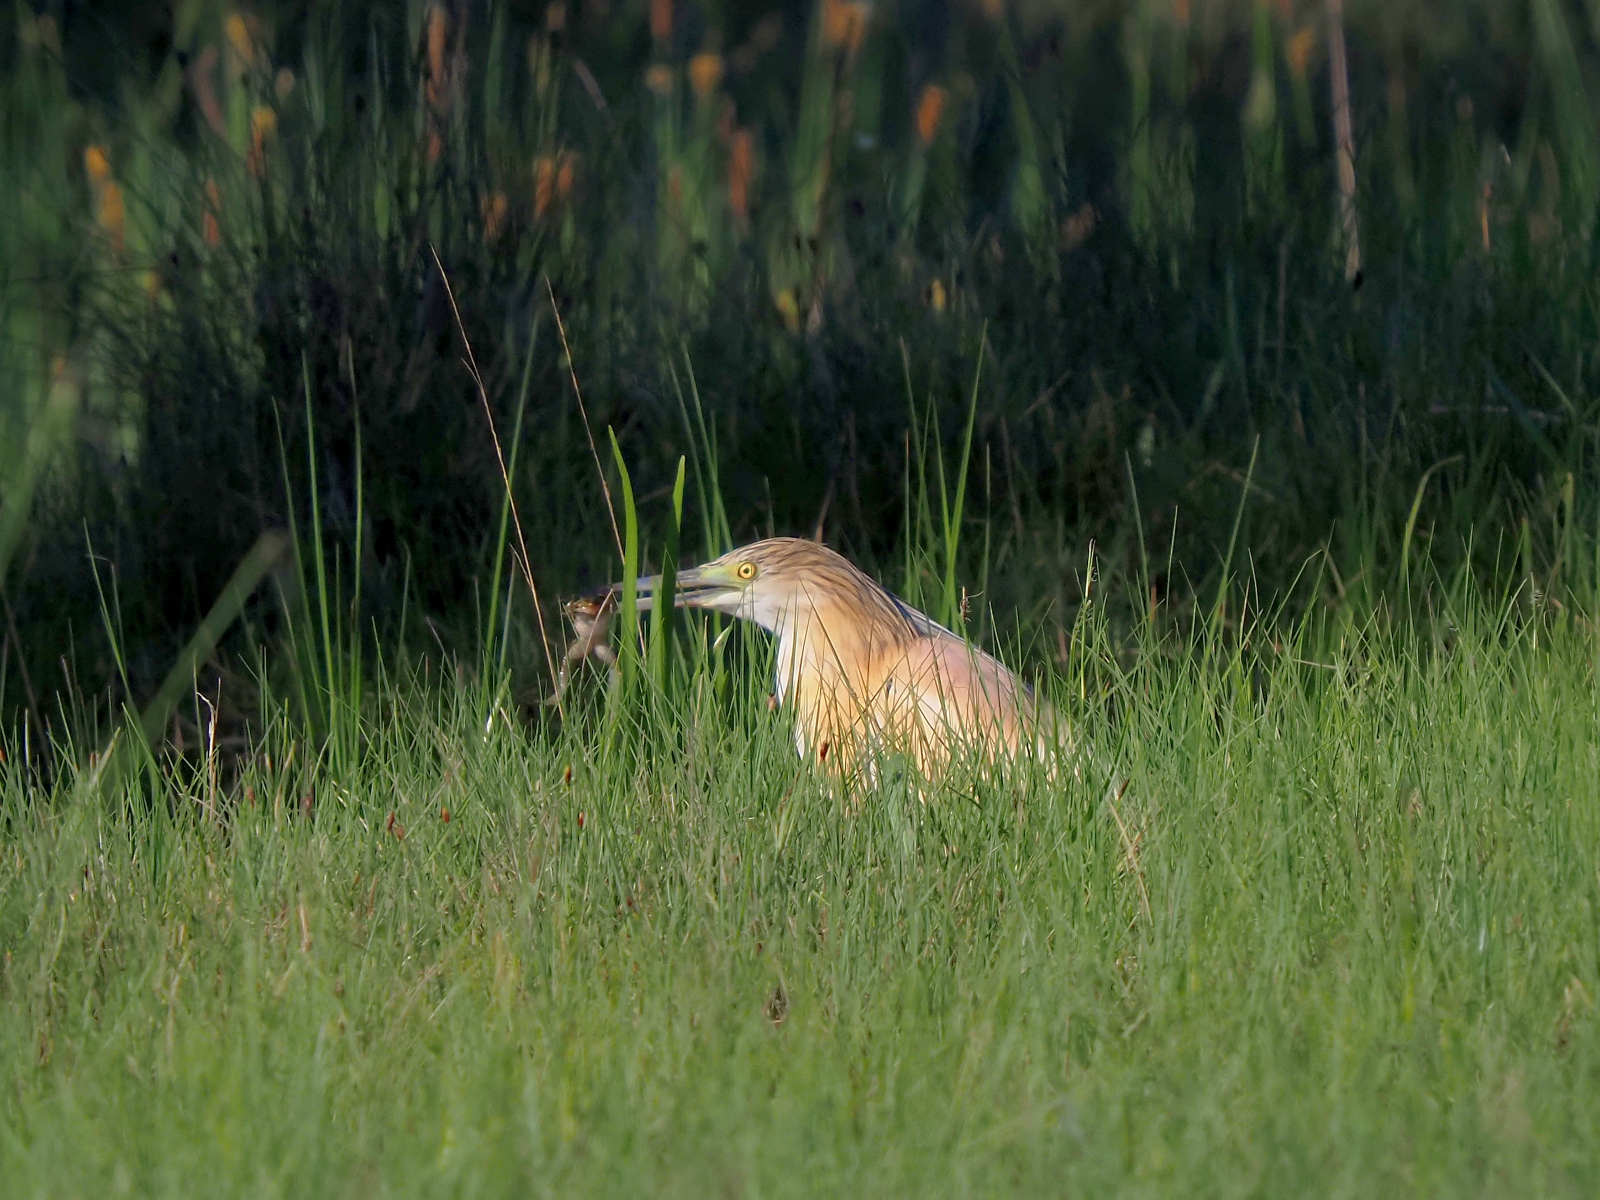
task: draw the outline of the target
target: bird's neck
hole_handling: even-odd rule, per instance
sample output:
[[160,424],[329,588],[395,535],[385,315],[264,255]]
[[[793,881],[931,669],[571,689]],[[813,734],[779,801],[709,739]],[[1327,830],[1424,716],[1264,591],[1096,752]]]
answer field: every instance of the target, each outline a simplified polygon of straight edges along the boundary
[[865,704],[877,684],[884,660],[912,637],[912,630],[886,595],[881,605],[821,603],[795,608],[776,632],[776,691],[781,702],[794,705],[803,737],[817,742],[855,720],[855,710]]
[[812,608],[797,613],[777,631],[777,692],[781,700],[802,703],[819,687],[833,687],[857,674],[862,663],[864,647],[858,632],[845,621],[828,622]]

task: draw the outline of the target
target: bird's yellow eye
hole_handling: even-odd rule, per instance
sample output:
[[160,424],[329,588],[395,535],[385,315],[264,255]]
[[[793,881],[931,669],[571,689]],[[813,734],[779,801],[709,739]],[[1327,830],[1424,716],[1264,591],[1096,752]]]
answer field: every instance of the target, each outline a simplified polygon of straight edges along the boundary
[[757,573],[757,565],[753,562],[747,561],[740,564],[736,569],[736,575],[739,580],[747,582],[754,579]]

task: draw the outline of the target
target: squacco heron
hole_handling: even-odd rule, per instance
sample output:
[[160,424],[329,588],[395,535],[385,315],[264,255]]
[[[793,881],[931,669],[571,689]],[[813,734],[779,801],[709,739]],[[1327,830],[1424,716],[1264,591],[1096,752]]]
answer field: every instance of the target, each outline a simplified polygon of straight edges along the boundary
[[[1038,757],[1053,763],[1056,752],[1071,749],[1065,730],[1033,696],[1031,689],[1001,663],[899,599],[841,555],[819,543],[795,538],[773,538],[751,544],[676,576],[676,606],[716,611],[758,624],[776,636],[776,697],[793,709],[798,751],[836,770],[868,769],[877,750],[904,752],[930,777],[958,753],[971,753],[991,762],[1001,757]],[[662,581],[658,575],[638,580],[639,608],[648,610]]]

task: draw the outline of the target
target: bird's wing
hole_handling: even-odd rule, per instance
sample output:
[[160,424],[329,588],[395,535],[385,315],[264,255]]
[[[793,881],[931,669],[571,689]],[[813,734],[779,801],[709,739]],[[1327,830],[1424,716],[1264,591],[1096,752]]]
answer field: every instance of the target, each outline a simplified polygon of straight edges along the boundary
[[999,741],[1015,748],[1030,706],[1020,681],[997,660],[943,630],[936,634],[913,639],[888,665],[883,679],[874,687],[869,709],[873,723],[883,734],[910,738],[949,750],[964,741],[994,749]]
[[899,598],[885,588],[880,588],[884,595],[918,636],[928,638],[942,637],[961,640],[957,634]]

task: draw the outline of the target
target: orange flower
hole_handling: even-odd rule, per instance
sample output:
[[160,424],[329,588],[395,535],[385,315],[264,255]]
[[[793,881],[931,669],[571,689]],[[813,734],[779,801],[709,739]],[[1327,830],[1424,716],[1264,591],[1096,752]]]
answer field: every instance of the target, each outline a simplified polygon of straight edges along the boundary
[[918,137],[924,146],[930,145],[938,131],[946,101],[946,92],[942,87],[930,84],[924,88],[919,100],[915,117],[915,124]]
[[99,223],[109,236],[114,251],[120,254],[124,250],[125,238],[125,205],[122,190],[116,182],[108,179],[100,186],[97,219]]
[[822,12],[822,33],[825,44],[854,53],[863,39],[870,9],[865,0],[824,0]]
[[575,173],[576,157],[574,153],[563,151],[559,156],[559,165],[556,177],[556,198],[558,202],[565,202],[572,192]]
[[1317,31],[1308,25],[1291,38],[1284,55],[1290,62],[1290,73],[1296,78],[1306,78],[1306,68],[1310,61],[1310,52],[1317,41]]
[[277,114],[272,108],[265,106],[257,106],[252,110],[250,120],[250,146],[246,162],[247,168],[254,177],[259,178],[264,174],[266,146],[277,130]]
[[1177,22],[1181,24],[1188,24],[1190,17],[1190,0],[1175,0],[1174,7],[1174,16]]
[[491,242],[497,240],[504,228],[508,209],[508,201],[504,192],[497,190],[483,197],[482,204],[485,240]]
[[717,89],[723,76],[723,61],[720,55],[712,52],[704,52],[693,56],[688,67],[688,73],[692,89],[698,97],[705,98]]
[[1307,75],[1309,59],[1314,46],[1315,38],[1314,29],[1309,26],[1297,32],[1290,38],[1286,50],[1286,58],[1292,74],[1298,79],[1305,79]]
[[824,42],[831,46],[840,46],[846,38],[848,20],[846,0],[823,0],[822,11],[822,31]]
[[541,154],[536,160],[534,166],[534,219],[541,219],[551,210],[557,181],[558,169],[556,157]]
[[1098,214],[1091,203],[1085,202],[1062,222],[1061,231],[1061,244],[1063,249],[1070,252],[1080,247],[1094,232],[1098,219]]
[[429,165],[437,164],[443,155],[443,140],[437,129],[430,127],[427,132],[426,149],[426,159]]
[[201,112],[209,127],[220,137],[227,138],[228,126],[215,91],[213,76],[220,55],[215,46],[207,45],[201,51],[190,70],[190,83]]
[[661,64],[657,64],[650,67],[646,72],[645,81],[647,88],[658,95],[665,97],[671,93],[673,80],[671,68]]
[[288,67],[282,67],[277,71],[274,81],[274,89],[276,97],[280,102],[285,101],[292,92],[296,82],[294,72]]
[[102,184],[110,178],[111,171],[108,154],[103,146],[91,145],[84,150],[85,170],[91,182],[97,185]]
[[446,105],[447,68],[445,58],[449,29],[448,15],[441,5],[435,4],[428,9],[426,28],[427,58],[428,69],[427,92],[429,102],[436,110]]
[[253,60],[255,52],[252,38],[246,21],[239,13],[235,12],[227,17],[224,26],[225,35],[230,45],[241,64],[249,65]]
[[799,307],[793,289],[785,288],[775,296],[775,305],[786,326],[790,332],[798,332],[800,325]]
[[753,172],[753,139],[749,130],[740,128],[733,132],[729,150],[728,192],[730,208],[739,226],[747,226],[749,219],[749,187]]
[[854,55],[864,38],[871,10],[870,5],[864,0],[851,0],[846,6],[846,26],[843,44],[847,53]]
[[659,41],[667,39],[671,35],[673,23],[673,13],[672,0],[650,0],[650,26],[652,37]]

